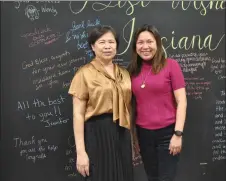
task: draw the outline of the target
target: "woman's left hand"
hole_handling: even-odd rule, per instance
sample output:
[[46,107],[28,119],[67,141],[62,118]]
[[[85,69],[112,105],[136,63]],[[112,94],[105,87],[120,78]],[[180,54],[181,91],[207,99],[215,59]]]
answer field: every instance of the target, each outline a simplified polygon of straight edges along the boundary
[[182,136],[178,137],[180,136],[173,135],[170,141],[169,150],[170,150],[170,154],[176,155],[180,153],[182,148]]

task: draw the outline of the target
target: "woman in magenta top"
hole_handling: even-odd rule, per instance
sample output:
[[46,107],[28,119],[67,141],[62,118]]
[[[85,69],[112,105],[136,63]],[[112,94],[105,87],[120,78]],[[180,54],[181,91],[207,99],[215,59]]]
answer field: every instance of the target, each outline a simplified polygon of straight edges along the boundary
[[133,41],[133,53],[132,60],[128,68],[131,75],[132,83],[132,90],[135,102],[135,111],[134,118],[136,126],[135,142],[138,141],[141,155],[148,178],[149,181],[173,181],[176,174],[176,167],[178,162],[179,154],[181,151],[183,130],[185,121],[187,104],[184,77],[180,67],[176,60],[165,57],[160,35],[155,27],[148,25],[144,25],[135,32]]

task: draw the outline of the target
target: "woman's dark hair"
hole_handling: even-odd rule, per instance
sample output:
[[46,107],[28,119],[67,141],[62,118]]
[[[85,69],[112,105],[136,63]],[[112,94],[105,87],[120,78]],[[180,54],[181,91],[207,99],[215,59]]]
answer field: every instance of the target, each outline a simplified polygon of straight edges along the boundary
[[159,73],[161,69],[165,66],[166,62],[164,50],[162,46],[161,36],[160,35],[156,27],[151,25],[144,24],[139,28],[136,31],[133,36],[132,51],[132,59],[128,67],[128,70],[131,76],[136,75],[137,75],[140,73],[142,64],[142,58],[137,54],[136,50],[136,46],[137,40],[141,32],[147,31],[151,33],[154,37],[156,41],[157,45],[157,50],[155,55],[150,63],[152,64],[152,72],[155,74]]
[[[91,30],[90,34],[89,32],[88,41],[91,51],[92,49],[91,45],[94,45],[97,40],[102,36],[107,33],[110,32],[112,33],[116,41],[117,46],[117,50],[119,46],[119,37],[115,30],[112,27],[108,26],[102,26],[100,25]],[[94,55],[95,55],[95,52],[92,51]]]

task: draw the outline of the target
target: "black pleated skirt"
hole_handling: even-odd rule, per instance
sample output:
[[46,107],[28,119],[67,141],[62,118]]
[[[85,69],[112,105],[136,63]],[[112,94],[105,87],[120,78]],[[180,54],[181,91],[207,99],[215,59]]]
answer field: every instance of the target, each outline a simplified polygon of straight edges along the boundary
[[84,131],[85,139],[85,144],[87,153],[89,157],[90,163],[90,176],[83,179],[86,181],[133,181],[133,170],[132,159],[131,140],[129,130],[118,125],[118,122],[116,123],[113,122],[113,114],[104,114],[102,115],[96,116],[86,121],[85,126],[85,133]]

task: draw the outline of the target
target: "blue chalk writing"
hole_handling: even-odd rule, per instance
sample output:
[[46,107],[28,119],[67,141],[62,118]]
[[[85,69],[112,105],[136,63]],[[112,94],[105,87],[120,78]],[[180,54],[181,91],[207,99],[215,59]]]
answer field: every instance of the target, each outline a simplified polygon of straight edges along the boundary
[[94,57],[94,55],[92,51],[93,50],[86,50],[85,52],[88,56],[90,58]]
[[83,20],[80,24],[76,24],[76,23],[74,20],[72,23],[72,29],[71,30],[73,31],[81,29],[84,29],[85,27],[85,23]]
[[97,19],[93,22],[92,23],[89,19],[87,22],[87,27],[94,27],[100,25],[100,21],[101,20]]
[[82,42],[81,40],[89,38],[88,37],[87,29],[93,27],[100,25],[100,20],[97,18],[93,20],[88,20],[86,21],[82,20],[82,21],[78,23],[75,21],[72,22],[71,28],[67,31],[66,36],[65,43],[67,43],[72,40],[76,40],[77,42],[77,50],[84,49],[88,48],[88,44],[87,41]]
[[77,48],[78,50],[83,49],[89,48],[88,47],[88,42],[87,41],[83,42],[80,42],[78,39]]

